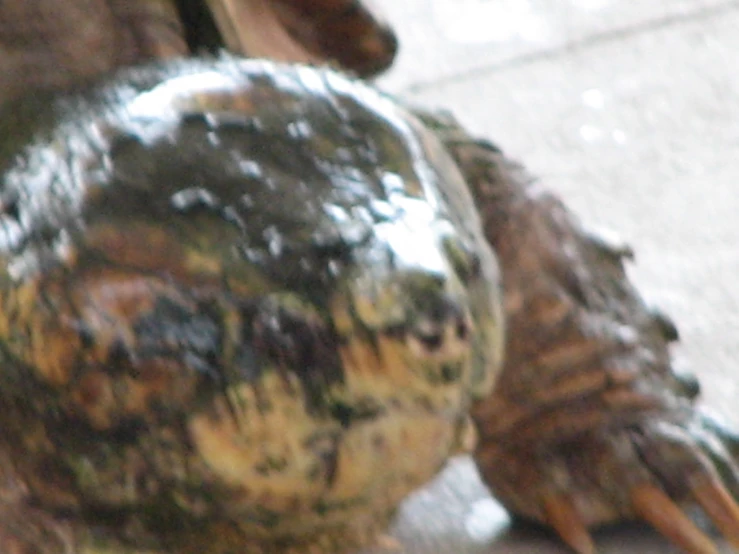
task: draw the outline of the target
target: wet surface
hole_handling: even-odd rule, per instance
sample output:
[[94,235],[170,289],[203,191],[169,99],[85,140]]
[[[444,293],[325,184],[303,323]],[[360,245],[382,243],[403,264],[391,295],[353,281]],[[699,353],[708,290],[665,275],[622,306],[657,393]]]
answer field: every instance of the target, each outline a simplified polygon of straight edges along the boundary
[[[380,1],[401,36],[401,54],[394,70],[379,82],[385,88],[424,105],[450,108],[469,128],[498,142],[507,152],[522,160],[590,226],[614,230],[634,247],[638,261],[629,270],[645,296],[675,319],[683,341],[676,353],[679,364],[697,373],[703,385],[705,403],[734,425],[739,425],[735,401],[739,393],[739,340],[739,289],[735,281],[739,266],[736,182],[739,170],[734,154],[739,143],[739,73],[735,72],[739,40],[739,1],[678,0],[635,3],[615,0],[408,0],[402,2]],[[543,530],[513,526],[500,506],[487,495],[469,459],[454,460],[439,479],[410,499],[402,510],[394,533],[412,554],[471,553],[504,554],[568,552]],[[670,553],[679,552],[642,525],[621,525],[596,534],[600,553]]]

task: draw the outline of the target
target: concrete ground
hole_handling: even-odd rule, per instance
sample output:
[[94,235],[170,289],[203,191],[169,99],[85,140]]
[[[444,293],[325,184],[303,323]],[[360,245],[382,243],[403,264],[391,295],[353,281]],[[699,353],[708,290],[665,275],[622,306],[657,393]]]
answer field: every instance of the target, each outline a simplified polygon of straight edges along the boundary
[[[630,271],[646,297],[675,317],[683,341],[675,355],[702,378],[705,402],[739,428],[739,362],[739,247],[739,20],[739,1],[697,0],[377,0],[397,28],[403,48],[393,72],[379,81],[383,88],[426,105],[450,108],[471,130],[491,138],[535,172],[589,225],[615,230],[636,248],[637,262]],[[568,551],[541,530],[511,528],[503,509],[487,495],[468,459],[455,460],[439,479],[405,503],[394,534],[402,540],[409,554],[475,553],[484,554],[563,553]],[[643,526],[627,525],[597,533],[599,553],[670,553],[678,551]]]

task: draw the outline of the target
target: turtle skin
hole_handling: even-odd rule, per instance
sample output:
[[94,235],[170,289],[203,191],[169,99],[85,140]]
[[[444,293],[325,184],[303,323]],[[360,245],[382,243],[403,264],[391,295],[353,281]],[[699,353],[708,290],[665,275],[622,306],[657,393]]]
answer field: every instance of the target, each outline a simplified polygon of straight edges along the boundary
[[[126,55],[85,71],[82,49],[66,61],[44,54],[3,58],[21,84],[3,80],[2,98],[26,96],[3,114],[3,144],[6,263],[2,309],[3,365],[0,542],[7,552],[343,552],[371,542],[403,495],[429,478],[462,441],[468,408],[480,434],[474,456],[488,486],[514,514],[550,525],[579,553],[595,550],[585,528],[622,519],[644,518],[688,552],[714,552],[714,547],[677,506],[697,501],[728,539],[737,543],[737,440],[733,432],[695,409],[696,382],[670,369],[668,346],[678,335],[668,318],[648,309],[625,277],[623,262],[630,250],[586,233],[564,207],[489,142],[473,139],[449,117],[408,111],[355,82],[325,71],[209,60],[134,71],[73,95],[54,99],[40,91],[83,85],[119,65],[182,54],[211,40],[184,3],[128,3],[130,17],[115,36],[150,37]],[[375,178],[395,162],[405,167],[398,175],[415,184],[408,192],[440,225],[399,217],[392,232],[360,209],[388,192],[351,180],[362,172]],[[248,210],[270,216],[255,222],[230,208],[238,187],[271,187],[247,160],[232,177],[234,159],[224,160],[219,145],[233,140],[280,176],[279,185]],[[277,1],[275,11],[296,40],[307,41],[337,22]],[[367,243],[345,240],[360,228],[382,248],[420,262],[410,278],[366,253]],[[25,11],[30,45],[69,40],[51,20],[33,19]],[[495,270],[484,241],[496,249],[504,281],[505,348],[501,348]],[[406,379],[449,380],[450,359],[467,368],[444,388],[408,388]],[[314,105],[321,92],[327,109],[310,112],[323,137],[305,135],[303,105]],[[299,142],[313,156],[339,159],[309,172],[293,148]],[[13,44],[9,15],[9,3],[0,6],[0,44]],[[338,193],[349,216],[320,209],[304,213],[303,205],[324,206]],[[28,82],[17,67],[56,58]],[[308,175],[321,193],[284,187]],[[265,118],[281,130],[262,138],[256,123]],[[342,124],[344,100],[364,106]],[[485,394],[505,349],[505,361],[494,391]],[[441,260],[444,287],[426,259]],[[412,233],[416,250],[402,249],[398,239]],[[335,273],[337,264],[351,266],[349,282]],[[378,142],[387,158],[371,158]],[[444,331],[439,314],[454,314]],[[290,60],[294,50],[276,49]]]
[[696,406],[701,387],[694,375],[673,370],[668,346],[680,339],[676,326],[665,314],[647,305],[629,282],[624,262],[633,259],[631,247],[585,230],[561,201],[489,141],[472,139],[450,116],[434,114],[423,118],[433,128],[462,170],[483,219],[484,234],[496,253],[502,270],[507,333],[504,368],[491,395],[473,407],[472,414],[480,437],[473,456],[485,483],[512,513],[552,527],[575,552],[590,553],[596,550],[586,528],[626,520],[643,519],[688,553],[718,552],[710,539],[697,528],[677,505],[698,504],[732,545],[739,546],[739,513],[735,499],[739,494],[739,435],[719,418]]

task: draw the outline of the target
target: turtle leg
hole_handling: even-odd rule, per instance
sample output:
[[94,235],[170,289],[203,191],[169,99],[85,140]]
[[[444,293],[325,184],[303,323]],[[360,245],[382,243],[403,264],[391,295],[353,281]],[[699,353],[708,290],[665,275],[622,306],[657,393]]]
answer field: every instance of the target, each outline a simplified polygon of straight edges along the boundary
[[493,394],[473,408],[480,440],[474,456],[483,477],[497,497],[512,513],[550,525],[579,554],[595,552],[588,528],[625,519],[643,519],[687,552],[698,554],[718,551],[710,539],[684,514],[683,505],[698,504],[728,541],[739,548],[739,474],[737,436],[694,406],[699,389],[696,379],[674,372],[667,346],[679,338],[675,326],[663,315],[648,308],[628,280],[623,261],[633,256],[629,248],[585,232],[565,207],[492,144],[472,139],[453,122],[431,120],[465,175],[483,217],[485,233],[500,258],[505,291],[508,334],[505,367]]

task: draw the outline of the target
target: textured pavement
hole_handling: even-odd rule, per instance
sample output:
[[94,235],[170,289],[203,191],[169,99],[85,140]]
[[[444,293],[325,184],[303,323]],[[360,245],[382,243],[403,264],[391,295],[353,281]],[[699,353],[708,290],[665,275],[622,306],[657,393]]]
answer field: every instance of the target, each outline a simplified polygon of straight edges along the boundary
[[[567,204],[589,226],[613,230],[634,246],[638,261],[629,270],[645,297],[671,315],[678,324],[683,342],[675,353],[680,364],[700,375],[706,403],[739,429],[739,246],[739,1],[699,0],[379,0],[401,37],[401,53],[393,71],[378,83],[385,89],[427,106],[450,108],[470,129],[495,141],[561,195]],[[543,531],[510,527],[504,510],[487,495],[468,459],[455,460],[437,481],[405,503],[395,530],[409,554],[475,553],[484,554],[565,553],[565,549]],[[600,554],[678,552],[643,526],[625,525],[596,534]]]

